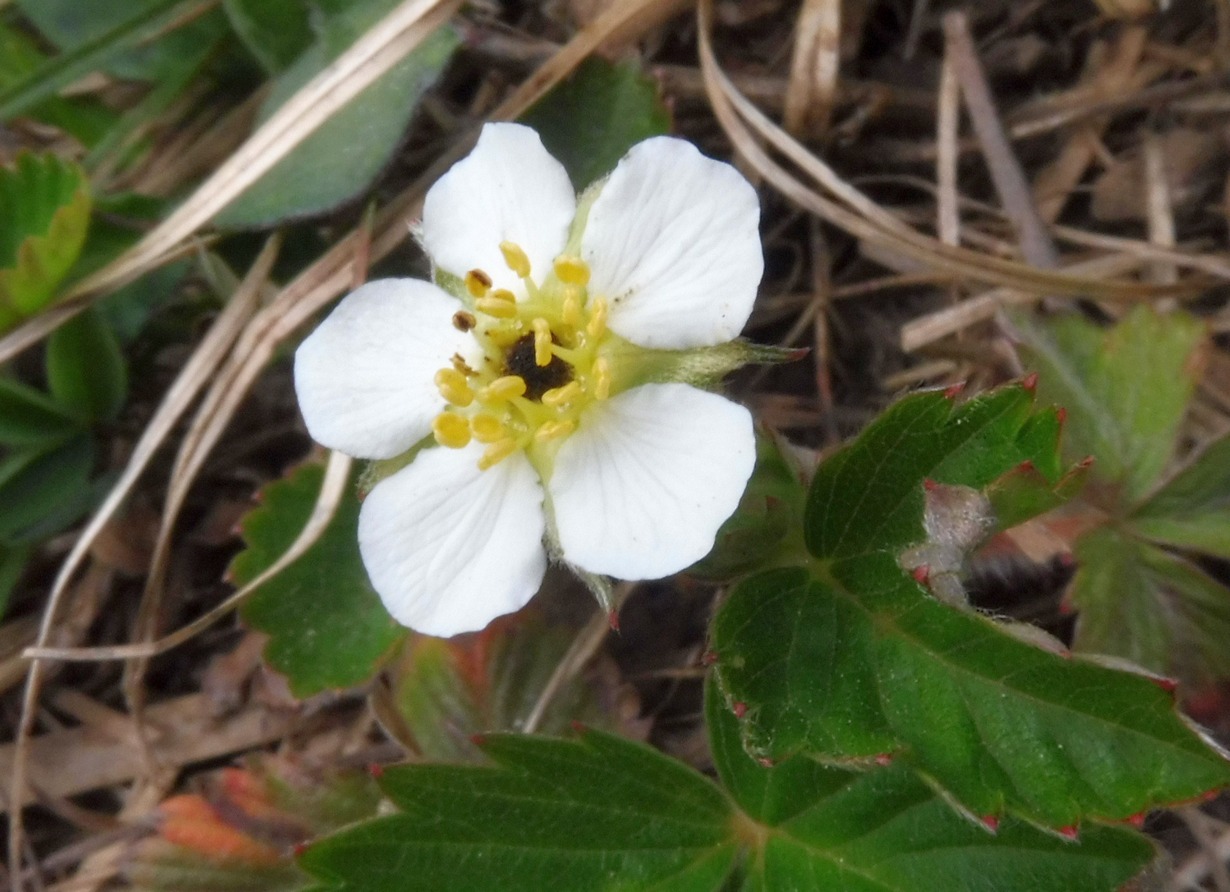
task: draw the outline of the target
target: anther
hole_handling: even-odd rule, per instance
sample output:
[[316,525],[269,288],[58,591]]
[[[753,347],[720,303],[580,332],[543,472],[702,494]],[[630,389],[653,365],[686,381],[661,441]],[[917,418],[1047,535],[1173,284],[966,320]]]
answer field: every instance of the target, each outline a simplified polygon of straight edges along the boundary
[[581,385],[574,380],[562,386],[546,391],[541,398],[542,403],[552,408],[559,408],[574,402],[582,393]]
[[521,279],[528,278],[531,272],[531,265],[528,256],[520,246],[510,241],[502,241],[499,246],[501,252],[508,267]]
[[474,315],[467,311],[462,310],[455,313],[452,318],[452,323],[455,329],[462,332],[467,332],[472,330],[477,326],[477,321]]
[[473,401],[474,395],[464,374],[455,368],[442,368],[435,373],[434,382],[440,393],[447,402],[458,407],[466,407]]
[[610,396],[611,382],[611,374],[608,360],[604,357],[599,357],[594,360],[592,367],[594,383],[593,388],[594,399],[605,400]]
[[526,381],[522,377],[514,375],[507,375],[496,379],[481,390],[478,395],[481,402],[488,403],[508,401],[525,394],[527,388]]
[[477,463],[480,470],[485,470],[493,466],[509,456],[517,449],[517,442],[510,437],[491,444],[484,452]]
[[590,311],[590,318],[585,330],[591,339],[598,339],[606,330],[606,323],[608,308],[607,300],[599,296],[591,302]]
[[496,318],[507,319],[515,317],[517,312],[515,296],[509,291],[505,289],[498,289],[485,296],[477,298],[475,306],[479,311]]
[[465,274],[464,281],[467,290],[473,297],[478,298],[485,296],[490,290],[493,284],[489,275],[479,269],[473,269]]
[[439,445],[450,448],[462,448],[470,442],[471,436],[470,427],[466,419],[454,413],[444,412],[435,417],[432,425],[434,437]]
[[588,284],[590,277],[590,268],[580,257],[561,255],[554,260],[554,270],[560,281],[566,284],[584,287]]
[[552,357],[552,335],[548,321],[540,317],[533,320],[532,325],[534,332],[535,364],[540,367],[545,367],[550,364]]
[[538,441],[543,442],[567,436],[575,430],[576,424],[572,419],[561,419],[543,423],[535,433],[535,437]]
[[494,416],[486,414],[477,414],[470,419],[470,425],[474,438],[482,443],[490,444],[502,440],[508,436],[507,430],[502,422]]

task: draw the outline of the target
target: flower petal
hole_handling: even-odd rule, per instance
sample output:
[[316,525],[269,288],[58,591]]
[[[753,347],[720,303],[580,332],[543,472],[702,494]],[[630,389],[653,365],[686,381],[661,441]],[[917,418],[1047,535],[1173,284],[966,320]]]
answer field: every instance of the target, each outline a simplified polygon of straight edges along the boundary
[[522,453],[516,453],[484,472],[476,466],[484,447],[474,444],[464,449],[426,448],[411,464],[377,484],[364,501],[360,513],[358,532],[361,553],[372,584],[390,613],[399,622],[422,633],[444,637],[484,628],[495,617],[517,610],[533,596],[541,582],[547,565],[542,540],[545,528],[541,487],[536,473]]
[[458,277],[477,267],[491,276],[496,287],[507,288],[519,295],[525,294],[519,280],[507,267],[498,245],[505,240],[516,243],[529,255],[534,281],[541,281],[564,246],[576,208],[575,193],[564,167],[545,150],[537,133],[526,126],[511,124],[486,124],[472,153],[456,164],[430,188],[425,199],[421,235],[424,248],[437,266]]
[[628,579],[652,579],[678,572],[708,554],[719,527],[736,509],[754,465],[755,447],[751,416],[744,408],[720,396],[677,383],[644,385],[595,405],[583,416],[578,430],[561,445],[548,486],[564,559],[588,571]]
[[635,145],[611,174],[591,208],[582,238],[582,255],[591,267],[590,292],[605,295],[610,302],[609,325],[614,332],[643,347],[675,349],[712,345],[729,341],[740,332],[749,317],[763,271],[763,257],[758,229],[759,207],[755,190],[732,166],[706,157],[687,141],[658,136]]
[[473,338],[454,329],[450,317],[461,307],[457,300],[430,283],[409,279],[382,279],[365,284],[344,299],[296,351],[294,368],[295,388],[310,436],[324,445],[356,457],[377,459],[395,457],[424,437],[444,403],[433,382],[434,372],[447,365],[454,352],[467,350]]

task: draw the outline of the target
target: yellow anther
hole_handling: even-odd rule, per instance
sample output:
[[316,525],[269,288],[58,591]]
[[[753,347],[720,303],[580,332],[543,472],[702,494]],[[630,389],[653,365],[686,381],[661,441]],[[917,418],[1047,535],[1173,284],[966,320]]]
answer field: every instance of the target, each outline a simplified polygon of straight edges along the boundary
[[468,383],[466,376],[456,368],[442,368],[435,373],[434,382],[443,398],[449,403],[458,407],[464,407],[470,405],[474,398],[474,394]]
[[575,420],[567,419],[544,422],[535,433],[535,438],[541,442],[544,442],[566,436],[572,433],[576,426]]
[[486,470],[511,455],[518,447],[517,441],[509,437],[496,442],[488,446],[478,461],[479,470]]
[[580,290],[574,287],[567,287],[562,305],[561,316],[564,324],[574,328],[578,326],[581,320],[581,299]]
[[552,334],[548,320],[540,317],[533,320],[532,325],[534,333],[535,362],[538,367],[545,367],[550,364],[552,357]]
[[449,412],[445,412],[438,415],[433,421],[432,427],[435,440],[439,445],[450,448],[462,448],[470,442],[471,432],[467,420],[459,415]]
[[499,246],[501,252],[507,265],[518,277],[523,279],[528,278],[531,272],[531,265],[528,256],[520,246],[510,241],[502,241]]
[[610,396],[611,382],[611,374],[608,360],[604,357],[598,357],[594,362],[592,367],[593,375],[593,394],[595,399],[604,400]]
[[559,408],[575,401],[582,393],[581,385],[574,380],[562,386],[546,391],[541,398],[542,403],[552,408]]
[[608,308],[607,301],[601,297],[596,297],[590,304],[590,318],[585,330],[591,339],[597,339],[605,333]]
[[526,392],[527,386],[525,380],[519,376],[511,375],[497,378],[481,390],[478,395],[480,402],[491,403],[505,402],[521,396]]
[[482,297],[488,293],[492,286],[492,281],[489,275],[480,269],[472,269],[465,274],[464,279],[464,283],[469,293],[476,298]]
[[498,291],[476,300],[475,306],[478,311],[490,316],[502,319],[510,319],[515,317],[517,313],[515,301],[507,300],[499,296],[500,292]]
[[489,444],[502,440],[508,436],[507,430],[501,421],[492,415],[484,414],[478,414],[470,419],[470,425],[474,438],[480,442]]
[[588,284],[590,277],[590,268],[580,257],[561,255],[554,260],[554,270],[560,281],[566,284],[584,287]]

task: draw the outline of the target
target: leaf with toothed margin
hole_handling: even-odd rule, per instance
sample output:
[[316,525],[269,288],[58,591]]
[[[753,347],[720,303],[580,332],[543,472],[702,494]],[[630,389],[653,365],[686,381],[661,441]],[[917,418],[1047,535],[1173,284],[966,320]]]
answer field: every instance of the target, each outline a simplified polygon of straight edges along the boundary
[[577,741],[515,735],[489,735],[479,745],[494,764],[487,766],[418,765],[387,768],[379,782],[399,813],[357,825],[308,847],[299,865],[316,879],[315,892],[401,892],[418,889],[440,892],[498,889],[502,892],[600,892],[606,890],[656,890],[682,892],[723,889],[740,848],[731,828],[733,811],[727,798],[706,778],[681,763],[647,747],[594,731],[584,731]]
[[[368,581],[359,553],[356,533],[359,504],[352,485],[320,539],[295,562],[257,588],[240,610],[247,625],[270,636],[264,656],[272,667],[286,675],[293,693],[302,698],[327,689],[355,686],[370,679],[407,633],[389,616]],[[262,504],[245,516],[240,526],[248,548],[233,560],[229,573],[237,585],[247,584],[277,560],[298,537],[313,509],[324,476],[321,465],[306,465],[262,490]]]
[[740,704],[745,745],[756,755],[778,759],[804,752],[826,761],[859,761],[890,753],[937,785],[973,815],[1015,813],[1049,827],[1066,827],[1091,817],[1121,819],[1158,804],[1190,799],[1230,782],[1230,765],[1175,713],[1172,694],[1149,678],[1070,658],[972,611],[941,604],[899,562],[903,550],[924,540],[925,483],[984,490],[1027,460],[1049,481],[1061,480],[1052,411],[1036,411],[1028,389],[1014,385],[957,405],[940,393],[911,395],[892,407],[859,438],[819,468],[809,497],[805,535],[815,560],[806,566],[763,573],[738,585],[716,615],[713,631],[717,678],[729,702]]
[[744,890],[841,889],[847,892],[915,892],[921,888],[956,892],[1036,892],[1043,889],[1078,889],[1084,892],[1113,891],[1148,867],[1158,852],[1142,835],[1125,829],[1094,825],[1084,828],[1077,845],[1012,818],[978,824],[958,814],[918,776],[899,764],[864,772],[822,765],[801,755],[767,767],[753,760],[742,747],[738,720],[727,709],[714,683],[706,689],[706,715],[714,761],[722,782],[742,810],[742,835],[755,843],[744,863]]

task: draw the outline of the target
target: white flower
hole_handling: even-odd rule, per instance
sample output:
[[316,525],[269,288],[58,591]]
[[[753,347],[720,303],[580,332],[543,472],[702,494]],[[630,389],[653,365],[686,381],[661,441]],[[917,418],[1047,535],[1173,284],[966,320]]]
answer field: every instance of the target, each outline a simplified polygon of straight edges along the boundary
[[361,507],[358,542],[373,585],[396,620],[427,634],[446,636],[476,629],[526,603],[541,584],[549,556],[592,574],[629,579],[659,578],[685,568],[709,552],[720,524],[735,510],[755,462],[752,422],[745,408],[689,383],[686,358],[734,339],[747,321],[763,269],[755,191],[731,166],[706,158],[687,142],[660,136],[635,145],[607,179],[577,198],[562,166],[546,152],[534,130],[511,124],[486,125],[475,149],[435,184],[426,197],[420,239],[434,264],[436,284],[411,279],[373,280],[347,297],[296,352],[294,382],[310,435],[329,448],[366,459],[400,459],[399,468],[375,485]]

